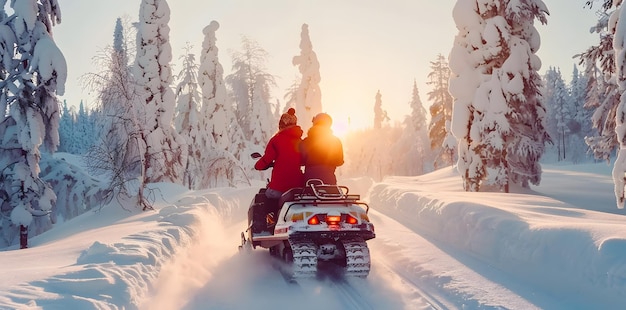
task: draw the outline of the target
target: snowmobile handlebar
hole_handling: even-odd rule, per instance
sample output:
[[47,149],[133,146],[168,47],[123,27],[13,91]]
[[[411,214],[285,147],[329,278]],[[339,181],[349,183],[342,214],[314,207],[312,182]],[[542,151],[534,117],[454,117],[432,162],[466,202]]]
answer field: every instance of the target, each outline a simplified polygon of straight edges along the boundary
[[[251,154],[251,158],[256,159],[261,158],[262,156],[259,152],[255,152]],[[266,169],[262,169],[265,170],[271,168],[275,167],[274,166],[274,162],[272,162]]]

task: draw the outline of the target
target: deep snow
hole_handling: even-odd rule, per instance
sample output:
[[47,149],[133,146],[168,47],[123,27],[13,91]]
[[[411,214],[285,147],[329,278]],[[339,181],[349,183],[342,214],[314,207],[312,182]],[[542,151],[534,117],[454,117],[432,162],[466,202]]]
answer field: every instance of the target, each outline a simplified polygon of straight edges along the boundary
[[371,205],[370,216],[376,227],[377,237],[368,242],[372,253],[372,272],[367,279],[348,279],[346,283],[325,279],[301,281],[299,286],[288,285],[276,272],[266,250],[258,250],[249,255],[238,254],[239,234],[244,227],[248,203],[259,186],[192,191],[173,184],[152,184],[160,192],[154,212],[142,212],[129,206],[109,205],[57,225],[50,231],[30,239],[28,249],[8,248],[1,252],[0,309],[289,309],[296,305],[301,309],[500,309],[626,309],[626,213],[615,206],[609,165],[604,164],[568,166],[544,166],[542,186],[511,194],[491,193],[468,193],[461,190],[461,179],[452,167],[417,177],[390,177],[376,184],[367,179],[344,180],[354,193],[370,193],[364,198]]

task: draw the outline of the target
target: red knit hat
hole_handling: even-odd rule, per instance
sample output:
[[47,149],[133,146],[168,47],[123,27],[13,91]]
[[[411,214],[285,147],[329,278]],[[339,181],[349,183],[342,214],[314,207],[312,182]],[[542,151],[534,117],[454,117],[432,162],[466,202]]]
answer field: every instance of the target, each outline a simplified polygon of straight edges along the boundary
[[292,126],[296,125],[297,123],[297,118],[295,114],[295,109],[293,108],[289,108],[287,112],[281,115],[281,117],[279,123],[279,130],[282,129]]

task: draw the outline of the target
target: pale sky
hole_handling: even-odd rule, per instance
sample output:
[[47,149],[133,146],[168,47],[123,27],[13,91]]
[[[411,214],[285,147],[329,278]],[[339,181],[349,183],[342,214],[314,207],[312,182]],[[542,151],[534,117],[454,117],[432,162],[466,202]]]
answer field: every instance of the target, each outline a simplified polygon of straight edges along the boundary
[[[199,54],[203,38],[202,29],[214,19],[220,23],[220,29],[216,32],[220,61],[227,76],[231,69],[231,51],[241,49],[241,34],[255,40],[270,54],[266,70],[277,77],[278,86],[272,94],[283,104],[285,91],[299,74],[291,59],[299,53],[300,33],[303,22],[308,24],[311,41],[320,63],[322,99],[323,110],[331,114],[337,123],[346,123],[349,116],[352,128],[372,126],[376,91],[381,91],[383,109],[387,110],[393,121],[398,121],[410,113],[409,104],[414,79],[416,80],[422,102],[428,107],[427,93],[431,88],[426,84],[431,62],[439,53],[448,56],[457,32],[452,16],[453,0],[428,1],[424,0],[262,0],[170,0],[170,41],[174,57],[173,62],[175,75],[179,72],[181,64],[179,58],[187,41],[193,44],[195,53]],[[117,17],[128,16],[133,22],[138,19],[140,0],[59,0],[63,21],[54,28],[54,37],[68,63],[68,79],[64,98],[71,105],[78,105],[81,99],[89,106],[94,104],[94,97],[81,87],[79,80],[84,73],[97,71],[92,61],[93,57],[106,46],[112,44],[114,26]],[[546,27],[536,22],[542,42],[538,55],[543,60],[542,73],[550,66],[560,67],[565,79],[569,81],[575,60],[571,57],[598,41],[598,36],[587,31],[596,21],[595,10],[583,9],[584,0],[544,0],[551,13]]]

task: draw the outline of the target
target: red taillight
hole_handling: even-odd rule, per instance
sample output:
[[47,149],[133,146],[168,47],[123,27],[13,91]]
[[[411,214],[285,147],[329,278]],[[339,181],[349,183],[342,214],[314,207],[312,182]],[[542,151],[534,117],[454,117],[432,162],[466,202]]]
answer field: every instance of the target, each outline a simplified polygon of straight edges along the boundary
[[309,225],[319,225],[322,221],[327,223],[329,225],[338,225],[343,222],[350,224],[358,224],[358,219],[353,216],[349,214],[345,214],[341,215],[333,214],[330,215],[326,214],[317,214],[310,217],[307,221]]
[[316,225],[320,224],[320,222],[317,215],[315,215],[310,218],[309,217],[308,224],[311,225]]
[[351,224],[358,224],[358,220],[354,217],[348,214],[346,216],[346,223]]
[[341,216],[339,215],[328,215],[327,214],[326,219],[327,224],[332,225],[336,225],[340,223],[341,221]]

